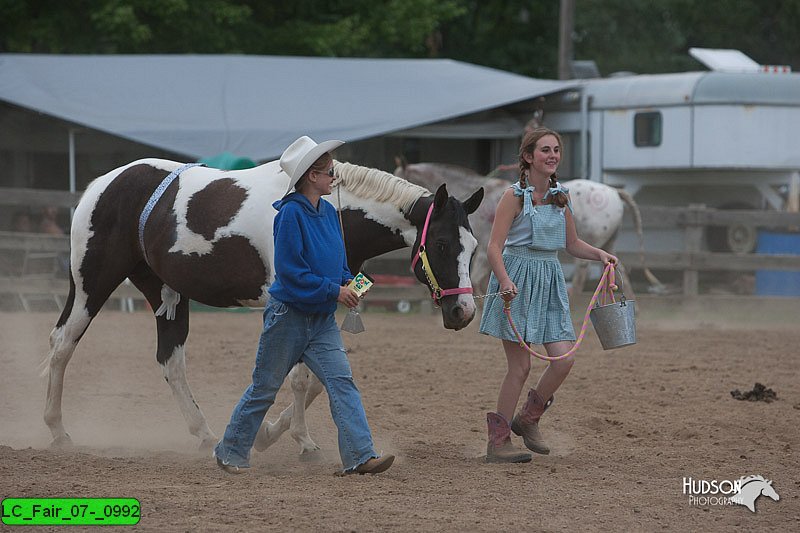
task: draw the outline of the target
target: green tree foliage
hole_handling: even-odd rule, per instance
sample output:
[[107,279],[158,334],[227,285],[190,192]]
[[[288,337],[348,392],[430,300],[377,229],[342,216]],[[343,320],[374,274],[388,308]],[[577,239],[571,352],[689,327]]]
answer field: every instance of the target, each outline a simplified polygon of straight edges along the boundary
[[0,0],[0,12],[5,13],[0,22],[0,50],[8,52],[57,53],[188,53],[241,52],[239,33],[250,24],[250,6],[225,0],[72,0],[68,2],[56,0]]
[[701,5],[706,13],[701,13],[695,8],[701,4],[695,2],[673,0],[676,5],[675,11],[682,15],[681,24],[686,27],[686,47],[697,46],[712,48],[738,48],[761,64],[785,64],[792,65],[794,70],[800,70],[800,0],[708,0]]
[[241,53],[287,55],[389,57],[422,57],[436,51],[437,29],[441,23],[462,14],[463,9],[456,0],[294,0],[290,1],[182,0],[74,0],[67,2],[52,0],[0,0],[0,12],[5,13],[0,23],[0,51],[12,52],[67,53]]
[[[557,71],[559,12],[560,0],[89,0],[0,0],[0,52],[69,53],[228,53],[352,57],[446,57],[537,77],[556,78]],[[737,48],[763,64],[787,64],[800,71],[800,0],[575,0],[574,59],[594,59],[604,75],[623,70],[644,73],[671,72],[703,68],[687,54],[690,47]]]
[[[593,59],[604,76],[621,70],[642,73],[674,72],[703,69],[701,65],[687,54],[690,47],[739,49],[762,64],[787,64],[800,71],[800,0],[575,0],[574,43],[574,59]],[[467,13],[443,25],[443,56],[537,77],[557,78],[558,39],[560,0],[461,0]]]
[[461,4],[466,8],[463,15],[445,25],[442,32],[444,37],[443,55],[451,58],[535,77],[555,77],[557,70],[559,0],[461,0]]
[[381,0],[329,1],[297,0],[299,1],[271,4],[259,9],[253,1],[256,19],[262,22],[258,43],[253,43],[258,54],[358,57],[422,57],[436,54],[440,24],[461,14],[463,9],[456,0]]
[[8,52],[57,53],[157,53],[237,51],[238,40],[233,32],[249,21],[250,8],[221,0],[77,0],[67,2],[53,0],[0,0],[0,12],[5,13],[0,22],[0,50]]
[[762,64],[789,64],[796,70],[800,69],[800,0],[576,0],[575,41],[575,59],[594,59],[604,75],[623,70],[641,73],[675,72],[703,68],[687,54],[690,47],[738,49]]
[[677,1],[670,0],[576,0],[581,8],[576,8],[574,41],[575,59],[590,59],[596,62],[602,74],[606,75],[617,71],[633,71],[641,73],[670,72],[697,69],[698,65],[688,54],[685,32],[680,20],[676,20],[673,8]]

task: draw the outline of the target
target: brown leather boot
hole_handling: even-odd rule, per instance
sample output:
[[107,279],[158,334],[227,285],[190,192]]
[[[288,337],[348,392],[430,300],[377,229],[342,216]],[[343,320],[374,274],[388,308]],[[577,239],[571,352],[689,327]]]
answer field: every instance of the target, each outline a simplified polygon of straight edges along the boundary
[[553,402],[554,398],[552,396],[546,403],[535,390],[531,388],[526,401],[520,412],[515,415],[511,424],[511,430],[517,435],[522,436],[526,447],[532,451],[541,454],[549,454],[550,450],[544,441],[538,427],[538,422],[541,416]]
[[492,463],[517,463],[530,462],[532,458],[530,453],[516,449],[513,445],[510,438],[510,428],[507,419],[500,414],[491,412],[487,414],[488,435],[486,461]]

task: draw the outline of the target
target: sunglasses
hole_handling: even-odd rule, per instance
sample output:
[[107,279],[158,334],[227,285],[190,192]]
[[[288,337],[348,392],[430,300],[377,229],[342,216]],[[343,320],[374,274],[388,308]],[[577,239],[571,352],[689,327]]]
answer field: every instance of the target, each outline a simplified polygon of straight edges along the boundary
[[335,176],[333,167],[331,167],[331,168],[326,171],[328,172],[324,172],[315,170],[314,171],[321,174],[326,174],[330,177],[334,177]]

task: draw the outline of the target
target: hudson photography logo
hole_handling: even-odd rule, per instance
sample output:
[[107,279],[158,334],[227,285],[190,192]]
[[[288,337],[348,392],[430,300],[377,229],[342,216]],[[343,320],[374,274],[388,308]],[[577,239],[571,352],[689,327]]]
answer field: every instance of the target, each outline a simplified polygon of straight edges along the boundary
[[755,503],[759,496],[766,496],[777,502],[781,498],[772,486],[772,481],[764,478],[760,475],[751,475],[732,480],[717,480],[695,479],[691,477],[684,477],[682,481],[683,494],[688,496],[690,505],[697,506],[728,506],[741,505],[746,507],[752,512],[756,512]]

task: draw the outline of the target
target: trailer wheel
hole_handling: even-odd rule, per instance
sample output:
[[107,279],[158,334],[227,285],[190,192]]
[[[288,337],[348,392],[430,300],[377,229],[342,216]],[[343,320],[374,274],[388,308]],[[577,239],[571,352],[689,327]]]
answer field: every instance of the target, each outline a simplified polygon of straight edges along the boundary
[[[706,230],[706,239],[709,250],[713,252],[730,252],[744,254],[751,253],[755,250],[757,243],[757,228],[744,224],[733,224],[728,226],[709,226]],[[753,206],[743,203],[731,203],[720,206],[719,209],[753,209]]]
[[407,313],[411,311],[411,303],[407,300],[401,300],[397,302],[396,307],[398,312],[403,313]]

